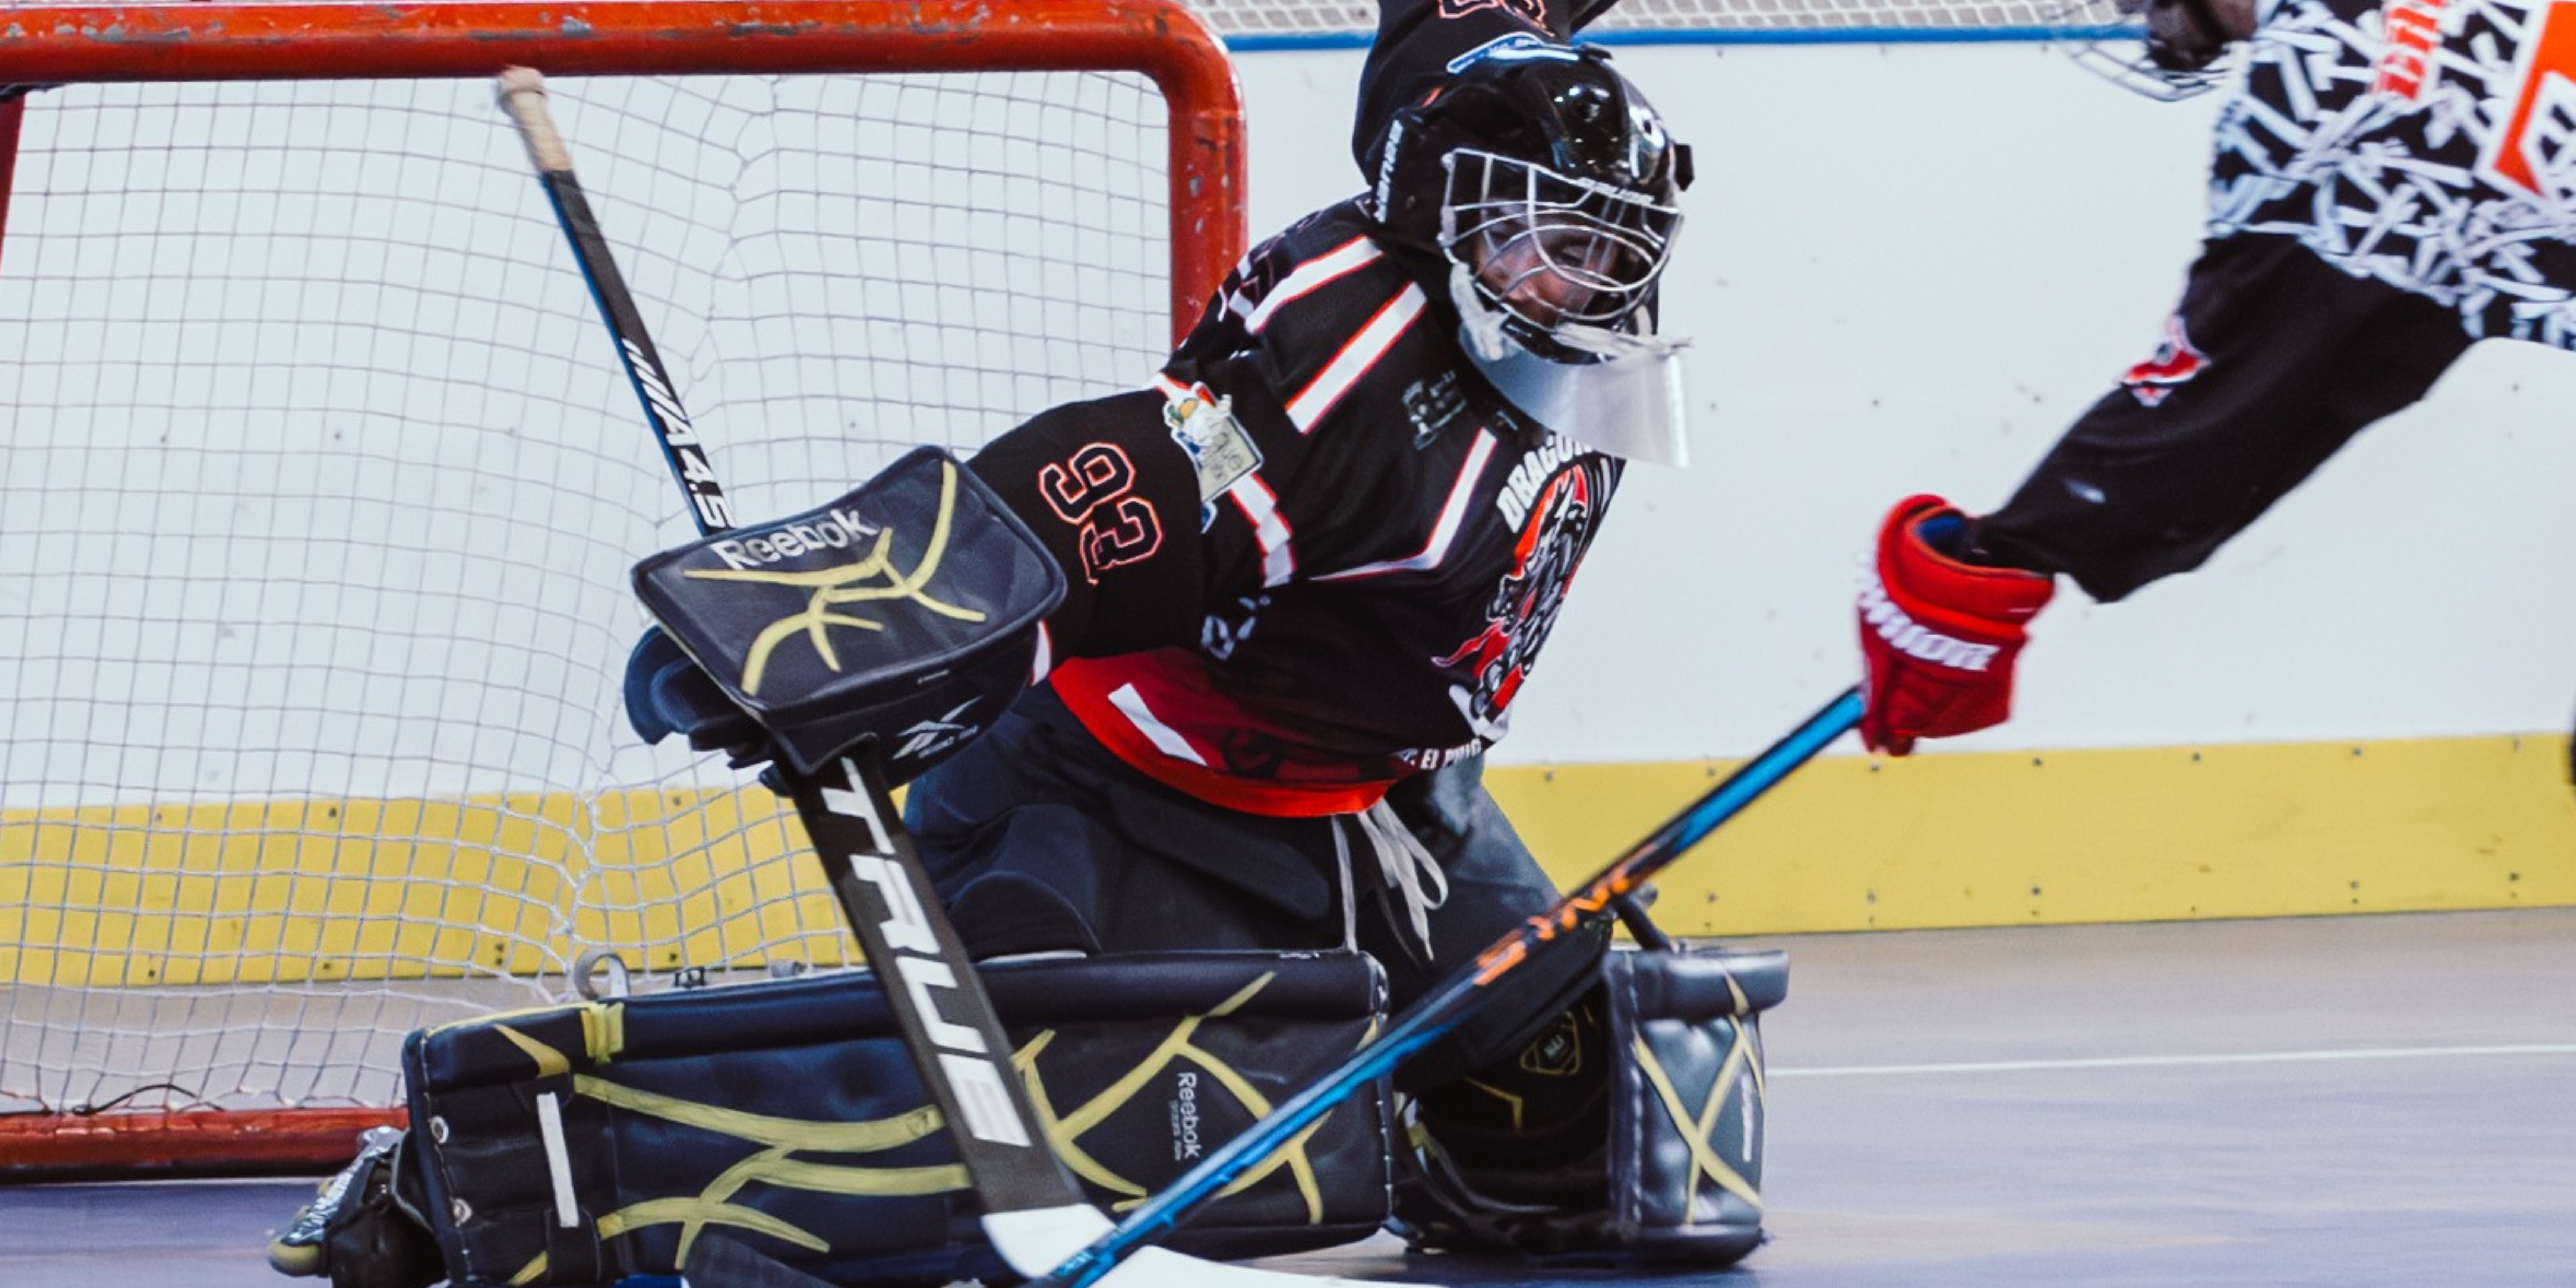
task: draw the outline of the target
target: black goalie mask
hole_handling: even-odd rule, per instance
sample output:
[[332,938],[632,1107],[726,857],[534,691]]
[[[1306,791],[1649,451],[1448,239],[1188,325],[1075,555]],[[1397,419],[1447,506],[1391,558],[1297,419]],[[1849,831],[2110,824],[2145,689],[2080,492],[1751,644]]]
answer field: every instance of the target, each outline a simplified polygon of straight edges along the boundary
[[1656,292],[1681,220],[1675,201],[1692,176],[1688,149],[1671,138],[1657,112],[1597,47],[1570,48],[1533,42],[1493,46],[1459,68],[1428,97],[1395,113],[1376,149],[1372,201],[1387,240],[1417,255],[1461,316],[1461,341],[1478,370],[1510,401],[1549,428],[1621,457],[1681,464],[1685,437],[1674,343],[1656,339]]
[[1681,218],[1673,202],[1689,179],[1688,150],[1669,137],[1657,112],[1597,47],[1573,49],[1535,44],[1499,47],[1461,69],[1425,102],[1397,112],[1380,147],[1374,195],[1378,216],[1397,240],[1467,270],[1476,296],[1499,315],[1512,338],[1544,357],[1578,361],[1603,349],[1598,333],[1650,333],[1652,297]]

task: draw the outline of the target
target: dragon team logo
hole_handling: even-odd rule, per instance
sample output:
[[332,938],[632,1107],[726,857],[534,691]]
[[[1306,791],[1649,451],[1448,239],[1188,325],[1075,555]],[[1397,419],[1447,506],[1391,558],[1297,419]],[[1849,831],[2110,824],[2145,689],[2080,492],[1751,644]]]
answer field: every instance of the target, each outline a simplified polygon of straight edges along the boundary
[[1435,663],[1445,669],[1466,669],[1472,684],[1452,684],[1451,698],[1476,734],[1488,743],[1503,736],[1508,711],[1562,609],[1573,576],[1594,533],[1612,481],[1601,457],[1586,454],[1559,468],[1539,490],[1520,530],[1513,567],[1488,601],[1485,627]]
[[2158,407],[2176,388],[2194,378],[2211,364],[2210,359],[2191,343],[2179,313],[2167,317],[2164,338],[2153,357],[2130,368],[2121,381],[2142,406]]
[[2521,75],[2500,128],[2481,154],[2481,170],[2510,190],[2544,202],[2564,203],[2576,188],[2576,72],[2576,6],[2558,2],[2539,12],[2536,33],[2527,35]]

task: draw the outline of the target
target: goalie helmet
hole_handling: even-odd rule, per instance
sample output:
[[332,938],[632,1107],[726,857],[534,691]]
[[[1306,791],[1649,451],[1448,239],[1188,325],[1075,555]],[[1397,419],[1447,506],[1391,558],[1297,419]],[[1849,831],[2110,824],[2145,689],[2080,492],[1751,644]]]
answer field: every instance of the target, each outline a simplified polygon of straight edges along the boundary
[[1424,264],[1458,309],[1468,357],[1507,399],[1550,428],[1619,456],[1679,463],[1681,438],[1677,345],[1654,338],[1656,291],[1682,218],[1674,202],[1691,177],[1688,149],[1670,137],[1659,114],[1597,47],[1569,48],[1531,40],[1483,49],[1415,105],[1396,111],[1376,147],[1371,207],[1388,240]]
[[1486,306],[1503,314],[1512,337],[1550,357],[1571,358],[1591,354],[1592,347],[1561,334],[1574,327],[1632,332],[1647,312],[1681,217],[1673,203],[1689,177],[1687,149],[1670,138],[1658,113],[1597,47],[1574,49],[1531,41],[1484,50],[1416,105],[1397,111],[1378,145],[1373,200],[1377,217],[1397,241],[1468,269]]

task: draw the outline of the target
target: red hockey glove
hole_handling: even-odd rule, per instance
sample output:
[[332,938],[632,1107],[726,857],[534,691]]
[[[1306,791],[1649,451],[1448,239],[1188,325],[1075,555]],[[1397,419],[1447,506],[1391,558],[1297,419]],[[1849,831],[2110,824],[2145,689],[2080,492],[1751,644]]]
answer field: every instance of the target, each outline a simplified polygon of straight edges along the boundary
[[1998,724],[2008,717],[2014,661],[2026,639],[2025,625],[2053,596],[2053,578],[2017,569],[1976,567],[1941,553],[1937,546],[1955,538],[1966,518],[1941,498],[1919,494],[1900,503],[1889,513],[1879,536],[1873,572],[1858,601],[1866,710],[1859,727],[1866,747],[1895,756],[1909,754],[1917,738],[1959,735]]

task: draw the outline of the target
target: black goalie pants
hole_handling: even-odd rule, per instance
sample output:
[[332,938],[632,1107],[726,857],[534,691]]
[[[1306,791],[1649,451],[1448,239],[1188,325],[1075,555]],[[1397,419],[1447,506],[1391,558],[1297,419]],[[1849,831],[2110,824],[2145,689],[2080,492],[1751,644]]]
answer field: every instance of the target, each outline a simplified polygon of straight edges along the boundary
[[[1398,1011],[1524,919],[1553,905],[1559,894],[1479,782],[1479,761],[1402,784],[1389,802],[1446,875],[1447,898],[1427,912],[1428,945],[1414,932],[1404,893],[1380,877],[1380,864],[1353,819],[1259,817],[1201,802],[1145,777],[1104,749],[1043,685],[1024,694],[988,735],[910,787],[906,810],[931,876],[976,958],[1061,950],[1116,953],[1200,949],[1321,949],[1353,944],[1383,964]],[[1502,991],[1457,1033],[1403,1066],[1396,1085],[1416,1091],[1446,1083],[1525,1046],[1596,980],[1600,943],[1596,939],[1539,955],[1496,987]]]

